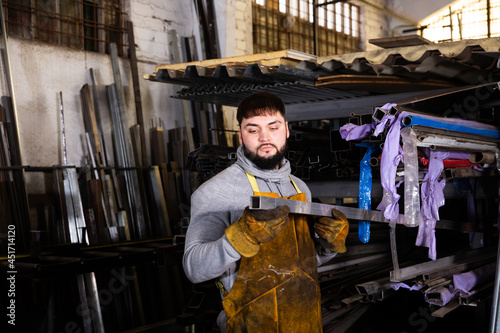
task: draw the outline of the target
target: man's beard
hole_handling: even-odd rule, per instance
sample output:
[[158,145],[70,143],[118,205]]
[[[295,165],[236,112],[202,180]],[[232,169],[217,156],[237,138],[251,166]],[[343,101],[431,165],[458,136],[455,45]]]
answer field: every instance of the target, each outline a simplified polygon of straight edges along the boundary
[[[260,156],[256,153],[251,152],[243,142],[242,146],[244,155],[258,167],[265,170],[273,170],[281,167],[281,163],[286,153],[287,149],[287,144],[285,143],[279,150],[275,144],[268,144],[274,147],[278,151],[273,156],[269,157],[264,157]],[[257,150],[262,146],[262,144]]]

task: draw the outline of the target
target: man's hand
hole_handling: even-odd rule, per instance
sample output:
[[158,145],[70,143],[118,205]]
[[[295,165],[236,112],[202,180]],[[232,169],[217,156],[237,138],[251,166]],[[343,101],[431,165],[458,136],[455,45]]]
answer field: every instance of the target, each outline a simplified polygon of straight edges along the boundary
[[343,213],[335,209],[332,209],[332,217],[321,217],[314,225],[316,233],[325,241],[320,243],[324,246],[326,245],[328,249],[340,253],[346,252],[345,242],[349,229],[349,224],[347,219]]
[[274,239],[285,227],[289,221],[288,216],[290,210],[288,206],[283,205],[276,208],[268,210],[250,210],[249,207],[246,207],[241,218],[229,226],[225,231],[226,236],[235,249],[243,256],[247,257],[251,257],[257,254],[260,248],[260,243],[266,243]]

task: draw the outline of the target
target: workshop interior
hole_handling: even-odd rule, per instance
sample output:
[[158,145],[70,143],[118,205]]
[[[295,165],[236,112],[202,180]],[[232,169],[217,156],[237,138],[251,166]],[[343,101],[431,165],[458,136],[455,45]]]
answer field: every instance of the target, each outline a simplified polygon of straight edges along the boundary
[[[206,0],[180,1],[143,0],[59,1],[1,0],[0,5],[1,50],[0,107],[0,247],[2,332],[220,332],[215,321],[223,306],[215,281],[193,284],[186,278],[182,265],[186,231],[190,221],[190,196],[199,186],[235,162],[239,143],[235,109],[244,98],[256,92],[271,92],[284,101],[290,134],[287,155],[294,175],[305,181],[312,192],[313,202],[287,202],[293,212],[323,217],[333,208],[342,211],[350,222],[345,251],[318,268],[321,296],[321,319],[324,332],[500,332],[499,219],[500,113],[500,0],[417,1],[399,0]],[[280,198],[248,197],[250,209],[270,209],[281,205]]]

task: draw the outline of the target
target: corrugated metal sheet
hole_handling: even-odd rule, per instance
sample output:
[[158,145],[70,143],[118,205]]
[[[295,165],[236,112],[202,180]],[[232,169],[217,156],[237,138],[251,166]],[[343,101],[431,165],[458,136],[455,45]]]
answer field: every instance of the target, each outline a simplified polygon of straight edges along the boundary
[[261,90],[273,92],[279,96],[289,105],[340,100],[363,97],[461,87],[468,85],[475,85],[499,80],[498,64],[500,53],[500,41],[496,38],[437,44],[430,44],[322,57],[289,50],[268,53],[158,66],[154,73],[143,75],[148,80],[185,86],[173,97],[183,99],[232,106],[236,106],[242,98],[253,92]]

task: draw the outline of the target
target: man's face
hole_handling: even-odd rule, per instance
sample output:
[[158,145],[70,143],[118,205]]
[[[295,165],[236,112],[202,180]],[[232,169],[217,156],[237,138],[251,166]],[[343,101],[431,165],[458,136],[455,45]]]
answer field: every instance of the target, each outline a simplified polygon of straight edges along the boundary
[[274,114],[268,113],[264,116],[257,116],[242,120],[239,132],[239,139],[240,143],[243,147],[245,155],[260,168],[265,169],[274,169],[279,167],[286,149],[286,141],[289,136],[288,124],[279,112],[275,112]]

